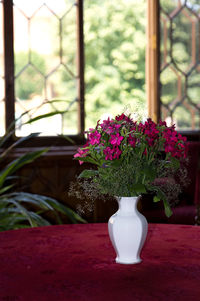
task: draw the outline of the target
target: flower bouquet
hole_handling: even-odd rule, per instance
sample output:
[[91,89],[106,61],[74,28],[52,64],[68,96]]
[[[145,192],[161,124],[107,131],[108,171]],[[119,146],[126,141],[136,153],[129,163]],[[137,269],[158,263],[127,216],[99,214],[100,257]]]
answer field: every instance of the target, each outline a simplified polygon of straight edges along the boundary
[[168,127],[165,122],[161,121],[157,124],[153,122],[150,118],[145,122],[135,122],[130,116],[123,114],[117,116],[113,119],[108,118],[102,122],[98,121],[96,127],[91,129],[87,133],[87,143],[77,151],[79,152],[73,156],[81,163],[88,162],[96,165],[96,169],[84,169],[78,178],[85,178],[83,184],[90,182],[85,187],[93,186],[97,192],[103,195],[116,196],[119,204],[119,210],[108,220],[108,228],[110,239],[117,254],[116,263],[133,264],[141,261],[140,254],[141,250],[146,238],[148,226],[146,219],[137,209],[138,195],[152,193],[154,202],[162,200],[164,204],[165,214],[169,217],[172,213],[169,200],[170,195],[174,198],[174,192],[180,193],[179,185],[176,180],[181,165],[181,161],[186,157],[186,138],[177,133],[174,126]]
[[[96,127],[92,128],[87,131],[87,142],[83,147],[79,148],[77,153],[74,156],[80,163],[87,162],[97,165],[97,169],[84,170],[79,176],[79,178],[88,178],[101,194],[107,194],[113,196],[120,196],[129,197],[147,193],[153,193],[155,202],[162,200],[164,204],[165,214],[169,217],[172,213],[164,184],[174,186],[176,174],[180,167],[181,162],[186,158],[186,138],[175,131],[175,126],[168,127],[164,121],[161,121],[157,124],[150,119],[143,123],[134,121],[131,117],[123,114],[117,116],[113,119],[108,118],[102,122],[98,121]],[[178,194],[181,189],[177,189]]]

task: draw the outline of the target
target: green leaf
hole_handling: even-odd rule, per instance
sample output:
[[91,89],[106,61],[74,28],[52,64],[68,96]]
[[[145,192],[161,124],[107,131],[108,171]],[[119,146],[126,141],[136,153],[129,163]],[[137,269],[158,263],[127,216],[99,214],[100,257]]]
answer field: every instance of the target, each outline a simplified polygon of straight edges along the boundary
[[32,221],[32,227],[45,226],[47,226],[51,224],[45,219],[38,214],[34,212],[30,211],[29,210],[29,215]]
[[144,168],[144,173],[150,182],[153,182],[155,180],[156,176],[156,171],[150,166],[146,165]]
[[79,176],[78,178],[90,178],[95,176],[98,175],[98,171],[96,170],[83,170]]
[[81,222],[82,223],[87,223],[87,221],[85,220],[74,211],[68,207],[56,201],[56,200],[49,197],[46,197],[46,201],[55,209],[59,211],[58,212],[65,214],[72,222],[73,223]]
[[163,191],[159,188],[157,186],[157,197],[162,200],[164,201],[165,200],[166,202],[166,196]]
[[7,148],[6,149],[0,156],[0,160],[1,160],[15,147],[23,142],[39,135],[39,133],[31,133],[30,135],[23,137],[22,137],[12,144]]
[[155,197],[154,195],[153,201],[155,202],[159,202],[161,199],[156,195]]
[[90,157],[86,156],[88,157],[76,157],[73,159],[78,160],[85,162],[91,163],[97,165],[99,165],[99,162],[98,162],[94,159]]
[[0,195],[4,193],[13,187],[15,184],[11,184],[11,185],[6,186],[0,189]]
[[163,200],[164,205],[165,213],[168,218],[172,215],[172,211],[170,207],[168,202],[165,200]]
[[114,161],[110,162],[110,166],[115,167],[119,167],[121,164],[121,160],[120,159],[118,160],[112,160]]
[[28,153],[13,161],[0,173],[0,186],[1,188],[3,184],[8,175],[10,175],[12,174],[24,165],[32,162],[37,158],[41,156],[43,154],[48,151],[48,148],[41,150],[29,153]]
[[35,194],[33,194],[25,192],[14,192],[12,193],[5,194],[1,196],[0,197],[0,201],[3,201],[4,203],[8,203],[8,204],[14,200],[20,203],[21,202],[23,202],[25,204],[31,204],[41,208],[45,210],[54,210],[52,206],[47,202],[46,201],[43,196]]
[[[57,218],[57,221],[60,225],[62,222],[57,212],[59,212],[65,215],[69,218],[72,223],[77,223],[79,222],[84,223],[88,223],[84,219],[71,209],[52,198],[41,195],[34,194],[22,192],[17,192],[13,193],[7,194],[0,196],[0,217],[1,223],[3,218],[6,214],[17,213],[22,217],[26,219],[31,226],[46,225],[50,223],[43,218],[38,215],[46,210],[52,210]],[[35,213],[26,209],[23,204],[32,204],[42,209],[42,211]],[[13,220],[15,217],[13,215]],[[18,221],[19,224],[19,218]]]
[[173,157],[171,157],[171,160],[170,158],[172,165],[173,163],[173,165],[175,169],[179,169],[180,168],[180,164],[179,160]]
[[132,185],[132,189],[137,193],[146,193],[146,189],[144,184],[141,184],[140,183]]
[[58,111],[52,112],[37,116],[31,119],[30,119],[26,122],[23,124],[29,124],[33,122],[37,121],[41,119],[47,118],[58,114],[63,114],[67,112],[66,110],[62,111]]
[[14,130],[13,130],[9,132],[8,132],[2,137],[0,139],[0,147],[1,147],[5,144],[7,140],[9,140],[10,137],[14,134]]
[[16,209],[17,207],[21,215],[27,218],[27,220],[31,226],[34,226],[34,221],[33,221],[29,211],[23,206],[14,200],[13,199],[9,202],[16,206]]

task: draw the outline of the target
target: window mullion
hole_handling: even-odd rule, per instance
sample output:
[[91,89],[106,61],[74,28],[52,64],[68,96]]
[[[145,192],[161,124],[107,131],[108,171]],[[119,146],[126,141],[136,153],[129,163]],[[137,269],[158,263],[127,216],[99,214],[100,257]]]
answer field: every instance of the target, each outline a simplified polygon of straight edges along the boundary
[[85,119],[84,98],[84,40],[83,19],[83,0],[77,0],[77,61],[78,81],[78,118],[79,122],[78,126],[79,132],[82,136],[84,134],[85,124]]
[[11,0],[4,0],[3,3],[3,12],[4,18],[3,22],[4,26],[4,59],[5,81],[5,112],[6,116],[5,120],[6,124],[6,130],[14,120],[15,118],[15,111],[14,107],[15,103],[14,88],[14,45],[13,24],[13,1]]
[[147,13],[148,17],[147,32],[147,40],[146,63],[146,84],[147,88],[148,110],[148,115],[156,122],[160,119],[160,112],[159,89],[159,56],[160,58],[159,51],[159,0],[147,0]]

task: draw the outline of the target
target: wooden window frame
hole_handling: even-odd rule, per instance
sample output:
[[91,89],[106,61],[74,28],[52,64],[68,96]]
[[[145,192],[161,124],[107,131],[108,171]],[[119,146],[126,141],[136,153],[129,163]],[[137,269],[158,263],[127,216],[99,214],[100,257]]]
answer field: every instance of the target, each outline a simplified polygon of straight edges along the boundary
[[[4,46],[4,66],[5,88],[5,125],[6,131],[10,125],[14,122],[15,118],[15,93],[14,64],[14,35],[13,12],[13,0],[2,0],[3,8],[3,24]],[[74,141],[75,144],[80,144],[84,142],[85,119],[84,100],[84,45],[83,22],[83,0],[76,0],[77,16],[77,72],[78,76],[77,81],[78,82],[77,87],[78,111],[78,134],[69,137]],[[65,146],[70,145],[69,141],[61,137],[55,136],[43,136],[34,138],[26,142],[25,146],[36,147],[53,145],[60,146]],[[13,135],[11,142],[15,141],[20,138]]]
[[158,122],[160,118],[160,113],[159,90],[159,64],[160,66],[159,45],[160,42],[159,37],[159,0],[147,0],[147,36],[146,59],[146,87],[147,95],[148,111],[148,115],[154,122]]
[[[159,0],[147,0],[147,37],[146,60],[146,83],[148,110],[148,114],[156,123],[160,118],[160,83],[159,79],[160,59],[160,47]],[[5,58],[4,62],[5,74],[5,102],[6,130],[14,120],[14,73],[14,58],[13,25],[13,0],[3,0],[3,12],[4,20],[3,18],[4,30],[4,48]],[[78,52],[77,63],[77,71],[79,75],[78,82],[78,111],[79,121],[78,128],[79,134],[71,136],[76,146],[84,143],[85,118],[84,101],[84,41],[83,18],[83,0],[77,0],[77,48]],[[27,142],[25,146],[33,147],[48,146],[50,145],[55,146],[67,146],[70,144],[67,140],[57,136],[46,136],[34,138]],[[200,134],[191,131],[183,132],[188,138],[190,140],[200,140]],[[18,139],[15,135],[12,140]]]
[[[160,86],[161,88],[160,81],[160,0],[147,0],[147,37],[146,60],[146,86],[147,92],[148,112],[148,116],[152,118],[157,123],[161,117]],[[188,131],[178,131],[182,134],[186,136],[189,141],[200,141],[200,131],[186,130]]]

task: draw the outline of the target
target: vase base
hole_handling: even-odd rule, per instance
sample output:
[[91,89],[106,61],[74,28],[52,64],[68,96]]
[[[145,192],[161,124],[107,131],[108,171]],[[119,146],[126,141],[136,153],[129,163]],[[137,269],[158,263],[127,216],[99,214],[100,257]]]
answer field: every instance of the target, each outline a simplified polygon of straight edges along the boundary
[[140,259],[128,260],[120,260],[118,257],[115,259],[116,263],[123,264],[137,264],[142,262],[143,261],[139,258]]

